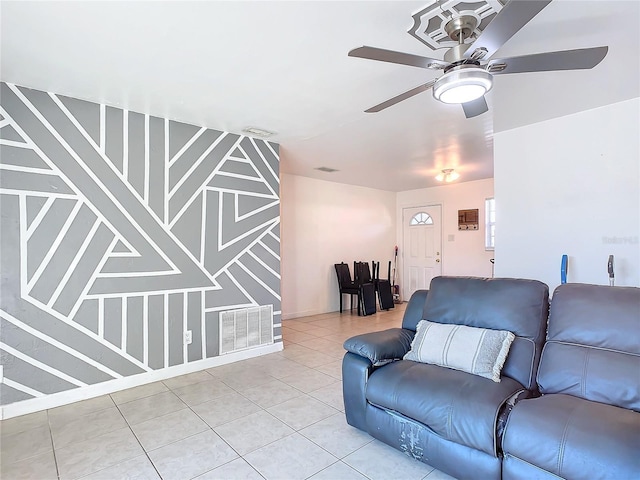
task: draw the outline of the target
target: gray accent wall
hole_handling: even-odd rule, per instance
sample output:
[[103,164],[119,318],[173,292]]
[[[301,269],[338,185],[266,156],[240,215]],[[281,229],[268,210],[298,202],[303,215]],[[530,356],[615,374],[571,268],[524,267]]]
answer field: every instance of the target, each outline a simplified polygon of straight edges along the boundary
[[[115,379],[218,356],[219,312],[258,305],[273,305],[275,324],[280,324],[279,152],[277,144],[4,83],[0,86],[0,358],[4,374],[0,388],[0,404],[4,405]],[[192,330],[193,343],[184,345],[184,331]]]

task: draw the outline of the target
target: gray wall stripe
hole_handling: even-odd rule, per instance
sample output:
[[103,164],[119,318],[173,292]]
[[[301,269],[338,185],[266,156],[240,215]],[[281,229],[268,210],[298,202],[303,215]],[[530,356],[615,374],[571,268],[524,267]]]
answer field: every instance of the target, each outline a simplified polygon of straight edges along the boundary
[[69,315],[98,266],[103,256],[108,253],[108,249],[115,235],[103,224],[100,224],[97,229],[85,252],[82,255],[78,263],[73,270],[57,301],[54,303],[53,308],[64,315]]
[[164,301],[165,295],[152,295],[148,297],[148,318],[149,322],[148,331],[148,356],[149,366],[154,369],[164,368]]
[[188,361],[190,362],[202,359],[202,333],[201,329],[202,307],[201,292],[188,292],[188,308],[187,329],[192,331],[192,343],[188,345]]
[[232,134],[226,134],[213,149],[191,173],[185,176],[185,181],[176,190],[169,201],[169,216],[171,220],[184,206],[201,187],[203,180],[209,178],[230,148],[235,144],[239,137]]
[[123,155],[124,151],[123,138],[124,129],[123,122],[123,112],[122,110],[110,107],[106,107],[105,144],[105,151],[106,155],[120,173],[123,171]]
[[150,141],[149,156],[149,162],[148,185],[149,193],[148,204],[158,217],[164,219],[165,185],[165,143],[164,120],[153,116],[149,120],[149,137]]
[[168,319],[169,341],[169,350],[168,354],[169,366],[178,365],[184,363],[183,358],[183,347],[184,331],[183,327],[184,307],[184,295],[180,293],[169,295],[169,315]]
[[65,96],[57,96],[63,104],[68,108],[84,129],[98,145],[100,141],[100,106],[94,103]]
[[140,296],[127,298],[126,307],[127,342],[126,347],[126,351],[135,358],[139,360],[143,360],[143,297]]
[[230,159],[225,161],[220,170],[221,172],[225,172],[237,174],[251,177],[259,179],[259,175],[251,165],[245,162],[241,162]]
[[4,374],[7,378],[20,378],[22,385],[42,393],[51,394],[71,389],[78,386],[71,383],[45,371],[5,352],[0,349],[0,354],[5,365]]
[[[114,377],[79,359],[70,353],[59,348],[31,334],[0,318],[0,325],[3,331],[3,342],[8,346],[18,350],[25,345],[31,345],[32,349],[25,355],[81,382],[92,384],[113,379]],[[29,381],[27,376],[22,373],[15,376],[21,384],[25,384]],[[12,376],[10,368],[7,376]]]
[[46,304],[48,303],[69,268],[77,253],[96,221],[96,217],[86,205],[82,205],[63,238],[50,261],[30,291],[30,295]]
[[251,252],[255,254],[259,258],[278,274],[280,273],[280,261],[266,248],[260,244],[256,244],[251,248]]
[[270,196],[273,195],[271,191],[268,187],[262,180],[254,180],[220,175],[215,177],[209,182],[208,186],[233,191],[240,193],[247,192],[257,193]]
[[83,301],[73,319],[74,321],[95,333],[98,333],[98,307],[99,299],[89,299],[84,301]]
[[138,193],[142,198],[144,191],[145,159],[145,119],[144,115],[132,112],[128,113],[128,165],[127,178],[129,183]]
[[169,149],[170,159],[174,157],[182,148],[200,129],[199,127],[192,125],[174,121],[169,121],[171,134],[169,138]]
[[171,230],[178,239],[196,258],[200,258],[201,254],[201,250],[202,236],[199,234],[202,228],[203,210],[203,198],[205,191],[197,196]]
[[205,152],[210,146],[214,142],[223,134],[213,130],[207,130],[193,142],[175,162],[171,166],[169,170],[169,189],[173,190],[176,185],[188,171],[191,167]]
[[206,351],[207,357],[214,357],[219,355],[219,312],[207,312],[205,318],[206,325],[205,329],[206,337]]
[[[0,145],[0,158],[2,158],[2,164],[13,165],[33,168],[37,168],[45,170],[50,170],[50,167],[32,150],[24,148],[7,145]],[[6,127],[2,129],[4,131]]]
[[123,306],[123,299],[119,298],[104,298],[104,339],[119,348],[126,348],[122,344]]
[[26,400],[33,398],[33,396],[8,386],[4,383],[0,383],[0,399],[2,399],[2,404],[7,404],[21,401]]
[[72,199],[64,199],[58,198],[53,201],[53,203],[27,242],[27,279],[30,281],[34,273],[39,267],[52,246],[62,227],[69,216],[77,201]]

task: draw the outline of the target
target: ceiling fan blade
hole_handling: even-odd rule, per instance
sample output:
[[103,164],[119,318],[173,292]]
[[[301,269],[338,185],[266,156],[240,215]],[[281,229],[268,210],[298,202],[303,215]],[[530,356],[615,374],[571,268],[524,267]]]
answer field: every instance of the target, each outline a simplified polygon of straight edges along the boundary
[[476,50],[487,51],[481,58],[489,58],[516,33],[530,21],[543,9],[552,1],[550,0],[510,0],[501,10],[495,18],[486,26],[481,34],[471,45],[469,49],[465,52],[464,57],[469,58]]
[[431,88],[435,82],[435,80],[433,80],[424,84],[414,88],[404,93],[394,97],[386,101],[375,106],[365,110],[365,113],[375,113],[385,109]]
[[605,57],[608,51],[608,46],[599,47],[550,52],[500,59],[493,60],[486,66],[487,70],[493,74],[504,74],[547,71],[568,70],[591,69],[600,63]]
[[364,46],[351,50],[348,54],[349,56],[385,62],[391,63],[439,70],[447,67],[450,63],[441,60],[400,52],[382,49],[374,47]]
[[477,99],[463,104],[462,105],[466,118],[471,118],[482,114],[488,111],[488,106],[484,97],[481,97]]

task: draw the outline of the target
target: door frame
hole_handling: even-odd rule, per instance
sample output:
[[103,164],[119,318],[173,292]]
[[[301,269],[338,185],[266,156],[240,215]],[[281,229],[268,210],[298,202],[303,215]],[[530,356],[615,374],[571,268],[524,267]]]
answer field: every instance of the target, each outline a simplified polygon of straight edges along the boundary
[[444,233],[444,208],[443,203],[421,203],[417,204],[400,205],[401,215],[400,221],[401,239],[402,251],[400,257],[402,277],[397,271],[398,279],[402,278],[401,290],[402,298],[401,296],[403,302],[407,302],[410,300],[406,296],[404,281],[405,261],[405,254],[404,250],[405,240],[405,224],[404,226],[405,211],[409,209],[436,207],[440,207],[440,231],[441,253],[440,258],[441,262],[441,275],[444,268]]

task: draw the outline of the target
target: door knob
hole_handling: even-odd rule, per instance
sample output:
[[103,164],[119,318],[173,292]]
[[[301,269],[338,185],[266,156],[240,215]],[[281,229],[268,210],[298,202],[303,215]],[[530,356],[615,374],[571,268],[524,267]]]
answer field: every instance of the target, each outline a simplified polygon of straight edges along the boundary
[[440,262],[440,259],[437,259],[435,260],[437,264],[438,263]]

